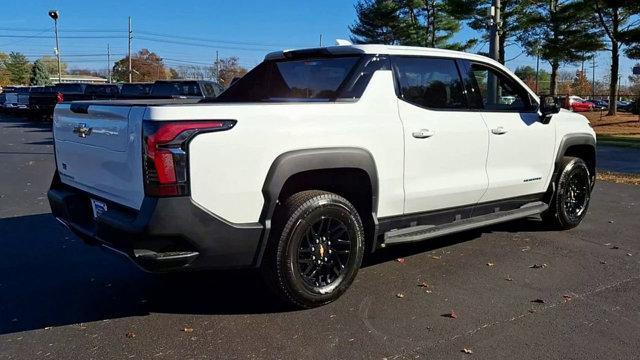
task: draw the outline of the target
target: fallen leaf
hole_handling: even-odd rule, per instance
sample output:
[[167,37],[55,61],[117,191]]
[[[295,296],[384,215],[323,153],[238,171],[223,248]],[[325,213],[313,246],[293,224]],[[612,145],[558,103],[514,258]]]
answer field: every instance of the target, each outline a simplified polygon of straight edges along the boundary
[[404,264],[404,258],[397,258],[396,261],[400,263],[400,264]]
[[530,246],[527,246],[523,248],[520,250],[523,252],[529,251],[531,249]]
[[432,291],[431,290],[427,290],[424,292],[428,293],[432,293]]
[[612,246],[611,249],[617,250],[618,248],[619,250],[619,246]]
[[495,263],[490,262],[489,261],[486,265],[490,267],[496,266],[495,265]]
[[607,262],[603,260],[600,260],[600,264],[606,264]]
[[421,283],[416,286],[426,288],[430,286],[428,283],[424,282]]
[[399,298],[403,298],[406,296],[402,293],[399,293],[395,295],[397,296],[395,297]]
[[463,353],[468,354],[473,354],[473,351],[472,350],[467,348],[463,348],[462,351]]
[[531,301],[531,302],[535,303],[544,304],[545,302],[545,300],[539,298]]
[[188,333],[190,333],[194,331],[194,329],[192,328],[186,327],[181,331]]
[[455,311],[452,309],[450,313],[442,315],[445,317],[448,317],[452,319],[457,319],[458,317]]
[[605,243],[604,246],[611,246],[611,243]]
[[135,338],[136,336],[136,334],[132,332],[127,332],[126,335],[127,338]]
[[48,326],[44,328],[44,330],[48,330],[53,328],[50,326]]
[[627,256],[632,256],[632,253],[627,253]]
[[529,267],[530,268],[537,269],[542,268],[546,268],[547,266],[547,264],[545,263],[541,264],[534,264]]
[[609,220],[610,225],[611,224],[614,223],[614,220]]
[[433,255],[430,257],[433,259],[441,259],[441,256],[437,256]]
[[504,279],[507,281],[513,281],[513,279],[512,278],[508,276],[508,277]]
[[566,301],[570,301],[572,298],[572,296],[568,294],[564,294],[566,295],[563,295],[563,299]]

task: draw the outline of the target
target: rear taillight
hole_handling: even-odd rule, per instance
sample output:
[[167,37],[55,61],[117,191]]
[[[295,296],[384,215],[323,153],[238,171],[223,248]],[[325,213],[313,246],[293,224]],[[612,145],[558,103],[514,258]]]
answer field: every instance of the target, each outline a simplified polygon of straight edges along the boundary
[[57,93],[56,95],[56,99],[57,103],[62,103],[64,101],[64,97],[63,93]]
[[183,196],[189,194],[188,163],[188,143],[198,133],[221,131],[232,128],[235,124],[236,120],[216,120],[214,121],[163,121],[159,122],[147,121],[143,122],[143,165],[145,188],[145,194],[149,196],[161,197],[170,196]]

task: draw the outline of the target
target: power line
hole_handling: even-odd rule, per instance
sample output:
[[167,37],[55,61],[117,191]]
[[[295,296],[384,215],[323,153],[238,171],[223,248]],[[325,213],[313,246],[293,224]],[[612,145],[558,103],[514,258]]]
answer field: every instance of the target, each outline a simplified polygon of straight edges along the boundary
[[174,44],[181,45],[199,47],[203,47],[217,49],[237,50],[250,51],[256,51],[261,52],[274,51],[274,49],[258,48],[235,47],[227,46],[219,46],[203,44],[197,44],[177,41],[156,39],[145,37],[138,37],[135,39],[141,40],[162,43]]
[[281,44],[248,42],[232,41],[215,39],[207,38],[202,38],[185,36],[165,34],[143,31],[138,31],[138,33],[151,36],[158,37],[187,40],[205,42],[214,43],[218,43],[234,45],[260,46],[265,47],[282,47],[291,46],[291,44],[285,45]]
[[[104,35],[102,36],[61,36],[58,38],[65,39],[126,39],[126,36],[116,36]],[[44,39],[53,39],[56,37],[52,36],[28,35],[0,35],[0,38],[21,38]],[[45,30],[48,31],[50,30]]]

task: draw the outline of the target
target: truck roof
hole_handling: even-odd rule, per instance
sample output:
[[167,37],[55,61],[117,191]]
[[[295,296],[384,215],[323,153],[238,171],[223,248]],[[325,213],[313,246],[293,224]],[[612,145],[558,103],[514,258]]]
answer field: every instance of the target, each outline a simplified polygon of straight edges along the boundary
[[264,60],[272,60],[288,58],[297,55],[301,56],[309,53],[309,55],[322,53],[334,55],[365,54],[405,55],[424,56],[433,56],[474,60],[478,60],[495,64],[499,63],[485,56],[466,52],[442,49],[434,48],[410,46],[371,44],[355,45],[340,45],[316,48],[291,49],[273,52],[266,55]]

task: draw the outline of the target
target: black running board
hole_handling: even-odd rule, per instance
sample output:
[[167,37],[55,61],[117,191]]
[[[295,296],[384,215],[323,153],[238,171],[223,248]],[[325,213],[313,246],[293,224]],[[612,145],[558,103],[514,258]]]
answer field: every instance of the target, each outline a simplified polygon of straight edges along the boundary
[[456,221],[447,224],[439,225],[421,225],[400,229],[396,229],[389,231],[384,234],[384,244],[386,245],[419,241],[482,227],[540,214],[548,209],[548,205],[542,202],[534,202],[525,205],[517,209],[506,211],[501,211],[493,213]]

